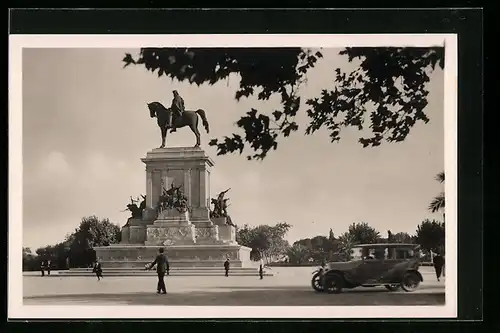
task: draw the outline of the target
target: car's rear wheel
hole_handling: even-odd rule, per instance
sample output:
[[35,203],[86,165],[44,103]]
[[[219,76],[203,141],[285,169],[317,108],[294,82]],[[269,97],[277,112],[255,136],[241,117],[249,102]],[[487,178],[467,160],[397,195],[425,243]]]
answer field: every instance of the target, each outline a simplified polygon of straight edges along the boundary
[[312,287],[315,291],[320,292],[324,290],[324,289],[321,283],[321,275],[319,272],[313,275],[311,282]]
[[401,287],[401,285],[397,284],[386,284],[385,287],[387,290],[392,291],[398,291]]
[[325,287],[327,292],[333,294],[337,294],[342,292],[342,290],[344,283],[343,277],[339,274],[335,273],[331,274],[329,274],[325,279]]
[[402,279],[401,286],[404,291],[409,292],[415,291],[418,287],[421,281],[420,277],[414,272],[409,272],[404,275]]

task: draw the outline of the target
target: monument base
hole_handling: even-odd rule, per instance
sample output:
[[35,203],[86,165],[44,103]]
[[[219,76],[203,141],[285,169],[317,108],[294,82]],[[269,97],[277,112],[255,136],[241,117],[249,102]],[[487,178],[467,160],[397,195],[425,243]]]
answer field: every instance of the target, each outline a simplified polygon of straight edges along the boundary
[[171,268],[180,267],[202,268],[205,267],[222,267],[225,260],[229,258],[232,267],[251,267],[250,254],[251,249],[247,247],[235,244],[226,244],[204,245],[200,244],[194,245],[156,246],[132,245],[119,244],[103,247],[95,247],[96,256],[100,258],[103,268],[133,268],[144,269],[145,265],[152,262],[158,253],[160,247],[165,248],[165,253],[169,261]]

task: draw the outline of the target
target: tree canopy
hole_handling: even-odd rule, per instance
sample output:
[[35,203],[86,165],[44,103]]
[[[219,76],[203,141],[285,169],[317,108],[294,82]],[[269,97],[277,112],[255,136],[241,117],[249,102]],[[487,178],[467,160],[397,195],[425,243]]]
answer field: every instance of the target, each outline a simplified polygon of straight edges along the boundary
[[284,238],[291,226],[284,221],[273,226],[267,225],[261,225],[254,227],[252,227],[245,225],[237,230],[236,239],[239,244],[252,248],[254,255],[252,255],[252,259],[256,260],[262,258],[269,262],[275,259],[279,259],[285,255],[287,250],[289,247],[289,243]]
[[242,131],[211,140],[210,145],[217,147],[218,154],[241,153],[248,147],[254,152],[247,155],[247,159],[264,159],[270,151],[277,149],[280,139],[288,137],[302,126],[294,120],[298,112],[306,112],[310,120],[303,133],[310,135],[323,128],[329,132],[330,140],[336,142],[340,141],[342,128],[352,127],[362,131],[368,129],[369,135],[360,134],[359,143],[364,147],[378,146],[383,142],[400,142],[406,139],[414,125],[419,122],[427,123],[429,119],[425,112],[429,92],[426,87],[430,72],[438,66],[444,69],[444,47],[357,47],[343,49],[340,54],[346,56],[350,62],[355,59],[360,60],[360,66],[352,72],[345,72],[332,63],[332,81],[336,84],[333,90],[321,89],[315,98],[302,101],[298,93],[301,84],[306,81],[308,72],[324,57],[321,51],[299,48],[142,48],[135,58],[130,54],[124,54],[124,68],[132,64],[142,66],[147,70],[179,81],[197,85],[206,84],[212,85],[234,74],[239,78],[239,88],[234,96],[237,100],[254,95],[260,100],[268,100],[273,94],[280,97],[280,108],[275,110],[249,110],[235,123]]
[[[119,226],[112,223],[106,218],[100,219],[95,216],[89,216],[81,219],[80,225],[71,233],[67,235],[64,240],[54,245],[50,245],[37,249],[36,254],[41,258],[33,258],[29,264],[25,268],[29,270],[39,269],[39,259],[42,258],[52,260],[52,264],[58,269],[67,268],[67,259],[69,258],[72,267],[87,267],[95,258],[95,253],[92,248],[96,246],[105,246],[119,242],[121,234]],[[26,258],[31,253],[29,248],[22,248]]]
[[379,232],[367,223],[362,222],[360,223],[354,223],[349,226],[348,232],[352,237],[353,242],[356,244],[368,244],[375,243],[379,242],[381,238]]
[[435,252],[439,250],[444,248],[445,242],[445,223],[434,220],[425,219],[417,228],[416,233],[416,239],[417,243],[421,245],[425,250]]

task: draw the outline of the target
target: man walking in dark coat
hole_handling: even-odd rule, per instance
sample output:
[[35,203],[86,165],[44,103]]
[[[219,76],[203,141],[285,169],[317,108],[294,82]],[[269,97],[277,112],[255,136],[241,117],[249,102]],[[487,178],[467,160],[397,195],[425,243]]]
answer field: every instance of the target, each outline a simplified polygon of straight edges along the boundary
[[164,255],[164,250],[165,249],[161,248],[159,250],[159,254],[157,255],[155,259],[149,266],[150,269],[156,265],[156,269],[158,278],[157,291],[158,294],[166,294],[166,288],[164,280],[165,274],[169,275],[169,263],[167,258],[165,254]]
[[225,275],[227,278],[228,276],[230,265],[229,259],[228,257],[224,263]]
[[441,278],[442,271],[444,264],[444,260],[443,256],[439,253],[438,253],[434,256],[433,260],[433,264],[435,269],[437,280],[440,281],[440,276]]

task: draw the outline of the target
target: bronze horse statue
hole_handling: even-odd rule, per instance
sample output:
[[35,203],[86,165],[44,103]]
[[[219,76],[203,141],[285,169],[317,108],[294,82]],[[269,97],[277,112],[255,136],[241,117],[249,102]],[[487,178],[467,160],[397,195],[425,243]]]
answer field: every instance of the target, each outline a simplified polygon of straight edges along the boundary
[[[184,111],[180,117],[176,115],[171,119],[176,128],[180,128],[188,126],[196,136],[196,142],[195,147],[200,147],[200,133],[198,129],[198,115],[200,116],[204,127],[208,135],[209,132],[209,124],[206,117],[205,110],[199,109],[196,111]],[[161,130],[162,142],[160,149],[165,147],[167,132],[170,127],[168,121],[172,110],[163,106],[160,102],[147,103],[151,118],[157,117],[157,123]]]

